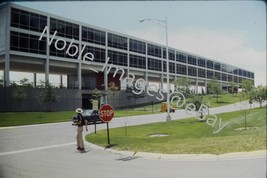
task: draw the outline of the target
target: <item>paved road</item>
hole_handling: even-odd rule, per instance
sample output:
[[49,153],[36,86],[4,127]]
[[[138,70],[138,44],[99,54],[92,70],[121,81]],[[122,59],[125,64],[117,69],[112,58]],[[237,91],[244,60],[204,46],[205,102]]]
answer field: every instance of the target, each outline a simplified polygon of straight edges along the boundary
[[[167,177],[189,178],[266,178],[266,155],[259,154],[259,155],[232,157],[217,159],[205,156],[198,159],[197,157],[190,159],[173,159],[169,158],[163,159],[157,159],[157,157],[147,155],[143,157],[133,156],[133,152],[116,152],[105,151],[89,144],[86,144],[87,153],[80,153],[75,150],[76,146],[75,141],[76,129],[69,123],[61,123],[59,124],[47,124],[31,126],[0,128],[0,178],[18,178],[16,177],[35,178],[51,177],[60,178],[77,178],[81,177],[102,178],[116,178],[121,177],[134,178],[138,177],[143,178],[169,178]],[[110,123],[110,127],[117,127],[126,125],[136,125],[144,123],[159,122],[164,122],[167,114],[156,114],[158,115],[128,117],[115,119]],[[210,113],[215,114],[240,109],[235,105],[211,109]],[[189,116],[182,110],[172,114],[172,118],[180,119]],[[105,125],[97,125],[98,129],[102,129],[106,127]],[[93,126],[89,126],[89,130],[93,133]]]

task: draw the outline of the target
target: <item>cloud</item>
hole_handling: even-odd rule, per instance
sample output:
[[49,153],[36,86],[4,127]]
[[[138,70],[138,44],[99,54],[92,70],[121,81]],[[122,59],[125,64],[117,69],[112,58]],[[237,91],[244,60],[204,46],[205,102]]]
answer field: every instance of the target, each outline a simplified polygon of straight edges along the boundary
[[[169,42],[169,47],[170,47],[208,58],[219,61],[224,63],[233,65],[248,70],[255,72],[255,84],[257,85],[261,84],[266,86],[266,51],[261,51],[248,46],[248,41],[245,35],[241,32],[218,31],[214,31],[209,29],[200,29],[192,28],[190,29],[180,29],[173,31],[169,32],[168,36]],[[150,29],[145,29],[137,31],[132,31],[129,33],[140,38],[159,43],[165,45],[165,36],[162,30],[158,30],[154,28]]]

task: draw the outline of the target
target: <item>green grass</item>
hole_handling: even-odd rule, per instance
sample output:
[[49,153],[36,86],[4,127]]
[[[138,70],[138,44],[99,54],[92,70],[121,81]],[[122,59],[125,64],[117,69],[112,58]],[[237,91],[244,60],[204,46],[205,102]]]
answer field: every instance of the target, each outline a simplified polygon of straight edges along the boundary
[[63,111],[61,112],[11,112],[1,113],[0,116],[0,127],[15,126],[25,125],[36,124],[52,123],[61,122],[70,121],[72,116],[76,115],[77,114],[73,111]]
[[[70,121],[71,117],[77,114],[73,111],[63,111],[61,112],[2,112],[0,115],[0,127],[13,126],[26,125],[37,124],[50,123],[63,122]],[[149,105],[142,107],[132,109],[122,110],[116,110],[115,113],[115,117],[122,117],[127,116],[142,115],[155,113],[159,113],[161,109],[161,103],[156,104],[150,105]],[[210,97],[211,99],[211,107],[223,106],[224,105],[231,104],[237,102],[239,102],[239,95],[237,94],[233,95],[227,94],[223,94],[225,95],[220,95],[219,102],[220,103],[216,103],[216,99],[211,95],[207,95],[203,97]]]
[[[0,127],[15,126],[25,125],[38,124],[50,123],[65,122],[70,121],[72,116],[74,116],[77,114],[73,111],[63,111],[61,112],[9,112],[1,113],[0,116]],[[150,114],[152,113],[151,111],[139,110],[116,110],[115,113],[115,118],[118,117],[128,116],[141,115]],[[153,112],[153,113],[157,113],[158,112]]]
[[[111,144],[114,145],[114,149],[123,150],[129,150],[137,152],[151,152],[175,154],[206,153],[215,154],[219,154],[231,152],[251,151],[256,150],[262,150],[266,149],[266,108],[259,109],[251,109],[247,118],[248,127],[256,127],[255,129],[239,130],[234,130],[236,129],[244,127],[244,117],[240,111],[220,114],[217,115],[218,119],[222,118],[223,122],[231,122],[222,131],[217,134],[213,134],[214,128],[208,125],[204,122],[199,122],[194,118],[173,121],[166,123],[159,123],[136,126],[118,128],[110,130],[110,134]],[[91,134],[86,136],[86,140],[95,144],[105,147],[107,146],[106,130],[96,132],[98,134]],[[148,137],[152,134],[167,134],[170,136],[164,137]]]

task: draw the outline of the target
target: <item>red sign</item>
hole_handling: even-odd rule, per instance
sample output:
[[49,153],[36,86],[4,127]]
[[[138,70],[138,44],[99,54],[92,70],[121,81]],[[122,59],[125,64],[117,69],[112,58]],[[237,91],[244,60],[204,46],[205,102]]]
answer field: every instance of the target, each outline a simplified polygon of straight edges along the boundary
[[114,110],[111,105],[107,104],[103,105],[99,110],[99,117],[104,121],[102,122],[107,122],[111,121],[114,116]]

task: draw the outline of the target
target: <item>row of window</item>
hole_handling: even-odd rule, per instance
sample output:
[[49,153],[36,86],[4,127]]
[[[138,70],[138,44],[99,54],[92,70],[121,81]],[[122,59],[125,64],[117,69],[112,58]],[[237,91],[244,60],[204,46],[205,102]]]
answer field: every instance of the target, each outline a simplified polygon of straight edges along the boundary
[[10,48],[11,50],[25,52],[39,54],[46,54],[46,38],[43,38],[40,42],[39,40],[39,36],[32,35],[21,33],[11,31],[10,38]]
[[29,30],[40,32],[44,29],[47,24],[47,20],[46,16],[41,15],[34,13],[18,9],[12,8],[11,11],[11,26],[24,29]]
[[[206,59],[198,58],[194,56],[176,52],[172,49],[168,49],[168,56],[170,61],[177,61],[183,63],[189,64],[193,66],[188,66],[188,74],[196,77],[196,72],[193,71],[194,66],[198,66],[206,68],[251,78],[254,78],[254,73],[231,66]],[[47,24],[47,17],[42,15],[14,8],[11,8],[11,26],[34,31],[41,32]],[[20,33],[15,34],[14,31],[11,37],[11,49],[21,51],[41,54],[45,53],[45,45],[42,39],[42,42],[38,41],[36,36]],[[50,17],[50,33],[52,34],[57,30],[57,35],[62,37],[79,40],[79,25]],[[129,50],[136,53],[145,54],[160,58],[166,58],[166,48],[156,45],[147,43],[137,40],[129,38]],[[106,44],[106,32],[104,31],[88,27],[82,26],[82,41],[105,46]],[[123,36],[118,35],[111,33],[107,33],[108,46],[124,50],[128,50],[128,38]],[[124,53],[120,53],[115,51],[110,53],[110,61],[114,61],[120,65],[127,66],[127,55]],[[130,66],[141,68],[145,68],[145,58],[135,55],[130,55]],[[152,70],[162,71],[161,60],[149,58],[148,61],[148,68]],[[54,56],[73,58],[77,58],[77,55],[72,57],[66,54],[65,50],[57,50],[52,44],[50,47],[50,54]],[[95,61],[102,63],[105,57],[102,58],[104,50],[91,47],[86,47],[86,51],[93,51],[98,58],[95,57]],[[169,72],[175,73],[175,64],[170,62]],[[184,74],[184,69],[182,68],[180,73]],[[119,58],[115,60],[115,56],[119,56]],[[165,69],[166,64],[163,63]],[[27,40],[25,36],[29,37]],[[70,50],[75,50],[71,48]]]
[[[39,40],[38,36],[15,32],[11,31],[11,50],[40,54],[46,54],[46,43],[45,39]],[[214,72],[210,70],[207,70],[207,74],[205,74],[206,69],[203,69],[185,65],[180,64],[176,64],[176,73],[179,74],[193,76],[197,76],[197,69],[198,71],[198,77],[208,78],[212,78],[214,76],[218,78],[227,81],[232,79],[226,79],[226,74],[222,74],[218,72]],[[59,41],[57,45],[57,49],[56,50],[55,45],[50,45],[50,55],[60,57],[76,59],[78,58],[78,53],[74,56],[68,55],[66,52],[67,48],[70,54],[75,54],[75,48],[70,48],[68,49],[69,43],[67,42],[65,47],[63,42]],[[109,64],[110,63],[117,65],[127,66],[127,54],[115,51],[109,50],[108,55],[110,58]],[[105,49],[87,46],[83,52],[83,56],[84,55],[89,52],[94,54],[94,62],[98,62],[105,63]],[[133,67],[145,69],[146,67],[146,58],[141,56],[134,55],[130,54],[130,67]],[[154,59],[152,58],[148,58],[148,70],[162,71],[162,65],[161,60]],[[238,69],[236,74],[242,73],[244,74],[240,76],[245,76],[250,78],[254,78],[254,73],[249,72],[244,70]],[[169,62],[169,73],[175,73],[175,63]],[[163,68],[166,73],[166,63],[164,60]],[[63,50],[58,50],[58,49],[64,48]],[[77,46],[79,44],[73,44]]]

